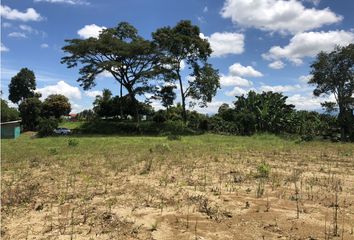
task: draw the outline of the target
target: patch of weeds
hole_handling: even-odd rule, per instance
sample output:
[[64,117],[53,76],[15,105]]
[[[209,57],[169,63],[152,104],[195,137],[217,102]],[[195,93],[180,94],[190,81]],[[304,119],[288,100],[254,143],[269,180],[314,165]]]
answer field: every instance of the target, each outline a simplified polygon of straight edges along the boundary
[[163,144],[156,144],[154,148],[149,150],[151,151],[149,152],[155,152],[161,154],[163,154],[171,151],[171,149],[169,145],[165,143],[161,143]]
[[167,137],[167,140],[172,141],[181,141],[181,136],[173,134],[169,134]]
[[74,147],[78,146],[79,142],[77,139],[69,139],[68,142],[68,146],[70,147]]
[[50,155],[58,155],[59,152],[58,152],[57,148],[49,148],[48,151]]
[[260,178],[268,178],[270,173],[271,168],[270,165],[264,162],[262,162],[257,168],[257,177]]

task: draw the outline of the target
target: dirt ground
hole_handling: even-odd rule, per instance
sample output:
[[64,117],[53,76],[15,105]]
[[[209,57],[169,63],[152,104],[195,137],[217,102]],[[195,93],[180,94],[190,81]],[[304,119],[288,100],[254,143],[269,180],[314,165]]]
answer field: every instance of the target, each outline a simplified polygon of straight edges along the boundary
[[354,239],[353,231],[354,225],[354,162],[352,145],[337,148],[335,145],[300,145],[292,147],[237,148],[237,143],[229,142],[214,144],[210,142],[193,143],[193,138],[186,141],[171,141],[161,140],[143,145],[132,143],[128,145],[114,145],[109,149],[98,150],[102,145],[93,143],[80,152],[86,143],[79,139],[80,144],[57,151],[49,148],[35,156],[30,145],[23,149],[24,153],[17,153],[24,159],[19,163],[14,162],[16,152],[10,153],[11,143],[3,146],[2,164],[1,229],[2,239],[186,239]]

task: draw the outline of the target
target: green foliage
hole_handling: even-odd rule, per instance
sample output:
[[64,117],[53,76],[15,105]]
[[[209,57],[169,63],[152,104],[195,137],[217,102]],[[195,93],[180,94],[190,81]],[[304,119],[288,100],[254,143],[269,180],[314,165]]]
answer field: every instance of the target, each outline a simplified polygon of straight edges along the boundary
[[[255,131],[277,133],[279,133],[285,130],[289,123],[294,107],[293,105],[286,104],[287,97],[280,93],[268,92],[263,92],[260,94],[250,90],[246,98],[244,95],[237,97],[237,101],[235,103],[235,112],[247,113],[247,117],[242,115],[241,119],[249,118],[249,120],[254,119],[253,122]],[[246,133],[252,133],[252,126],[245,126],[243,127],[251,131],[246,131]]]
[[[174,83],[177,81],[179,85],[182,103],[182,117],[185,123],[187,121],[186,104],[186,98],[189,97],[200,102],[203,107],[215,96],[217,88],[219,87],[219,78],[218,71],[213,69],[212,65],[206,62],[212,51],[210,46],[207,40],[200,37],[200,30],[198,26],[192,25],[191,21],[184,20],[177,23],[176,27],[164,27],[156,30],[152,35],[155,43],[158,47],[161,65],[159,65],[159,73],[163,75],[166,82],[170,83]],[[186,87],[183,83],[180,72],[181,72],[181,61],[184,61],[192,71]]]
[[126,119],[130,116],[135,116],[137,113],[140,119],[140,115],[144,115],[148,116],[152,115],[153,111],[151,106],[145,103],[140,102],[136,101],[134,102],[130,96],[131,95],[126,95],[121,97],[117,96],[112,97],[111,91],[107,89],[103,89],[103,96],[97,96],[94,102],[94,106],[93,110],[99,117],[110,118],[120,118],[121,120]]
[[[311,73],[313,76],[308,83],[315,85],[314,95],[319,96],[323,95],[334,94],[339,111],[338,116],[338,120],[341,130],[341,140],[344,141],[353,136],[354,141],[354,114],[353,116],[354,100],[353,96],[354,88],[354,44],[349,44],[347,47],[341,47],[337,46],[332,52],[322,52],[318,54],[316,59],[311,66]],[[334,106],[333,103],[324,103],[324,106],[333,110]]]
[[23,128],[26,130],[30,130],[32,131],[36,130],[37,127],[41,119],[42,106],[42,102],[36,97],[31,97],[33,98],[28,98],[23,100],[20,104],[19,106],[19,110],[22,121]]
[[59,94],[52,94],[54,95],[50,95],[44,100],[43,104],[42,113],[43,117],[50,118],[50,117],[54,117],[59,120],[61,116],[70,114],[71,109],[71,105],[68,99],[68,98],[63,95]]
[[14,108],[9,107],[7,101],[0,99],[1,101],[1,122],[5,122],[18,120],[20,119],[18,110]]
[[79,141],[76,139],[69,139],[68,142],[68,146],[71,147],[75,147],[79,145]]
[[30,98],[34,96],[34,91],[36,88],[36,84],[34,72],[30,70],[27,68],[22,68],[19,73],[17,73],[14,77],[13,76],[9,85],[9,100],[13,102],[13,103],[17,103],[21,102],[25,99]]
[[161,110],[160,110],[156,112],[155,113],[153,116],[153,121],[157,123],[162,123],[166,121],[167,119],[167,113],[165,111]]
[[158,53],[155,44],[148,40],[144,39],[138,35],[137,31],[133,26],[126,22],[121,22],[116,27],[103,30],[101,34],[97,38],[81,39],[77,39],[65,40],[68,44],[62,48],[67,55],[63,57],[61,62],[67,64],[67,68],[77,67],[80,62],[80,68],[79,72],[81,76],[78,80],[86,91],[96,85],[96,77],[104,71],[108,71],[120,85],[121,88],[124,87],[128,93],[131,99],[135,118],[138,118],[136,95],[153,91],[154,85],[150,80],[157,74],[155,68],[158,63]]
[[143,121],[139,123],[134,122],[130,122],[99,120],[94,121],[85,123],[80,127],[79,132],[87,134],[111,134],[134,135],[138,135],[142,134],[151,135],[181,134],[181,135],[190,134],[194,134],[194,131],[186,127],[182,121],[167,121],[163,123],[158,123],[150,121]]
[[54,118],[44,118],[40,120],[38,127],[38,135],[39,137],[43,137],[50,136],[54,134],[54,130],[58,127],[58,120]]
[[257,168],[257,177],[262,178],[268,178],[270,173],[271,168],[270,165],[264,162],[262,162]]
[[174,91],[175,88],[176,90],[176,86],[174,85],[165,85],[167,86],[162,86],[161,89],[156,92],[155,96],[153,96],[153,99],[159,99],[164,107],[168,108],[173,105],[174,101],[176,98],[176,94]]
[[238,128],[235,122],[231,122],[223,120],[221,117],[217,116],[214,116],[210,118],[208,124],[208,128],[211,132],[219,134],[234,134],[234,135],[238,134]]

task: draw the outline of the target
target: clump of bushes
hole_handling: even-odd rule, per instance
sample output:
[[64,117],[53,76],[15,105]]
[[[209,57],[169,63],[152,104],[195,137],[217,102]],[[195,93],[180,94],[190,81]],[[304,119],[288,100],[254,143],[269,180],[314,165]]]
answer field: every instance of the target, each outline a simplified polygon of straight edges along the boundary
[[39,137],[43,137],[50,136],[54,134],[54,130],[58,127],[58,120],[54,118],[44,118],[40,120],[38,127],[38,135]]

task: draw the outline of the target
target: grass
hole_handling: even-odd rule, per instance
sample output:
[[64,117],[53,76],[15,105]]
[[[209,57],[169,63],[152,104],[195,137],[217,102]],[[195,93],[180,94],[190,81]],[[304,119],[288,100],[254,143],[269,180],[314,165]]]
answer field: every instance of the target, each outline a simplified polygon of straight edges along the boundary
[[[192,239],[197,235],[207,239],[255,239],[269,239],[292,236],[322,238],[334,235],[331,216],[336,212],[337,234],[349,240],[353,230],[354,173],[354,144],[347,144],[318,141],[302,143],[266,134],[247,137],[207,134],[195,136],[182,136],[179,141],[169,141],[167,137],[79,135],[42,138],[33,138],[31,133],[25,133],[15,140],[1,140],[2,220],[1,232],[5,239],[33,239],[37,237],[66,236],[75,239],[95,237],[99,235],[101,239],[150,239],[154,236],[158,239]],[[259,166],[266,166],[267,177],[259,178]],[[71,128],[79,127],[79,122],[68,122],[63,126]]]
[[76,122],[64,121],[60,123],[59,126],[60,127],[62,127],[70,129],[77,129],[81,127],[81,125],[85,122],[78,121]]

